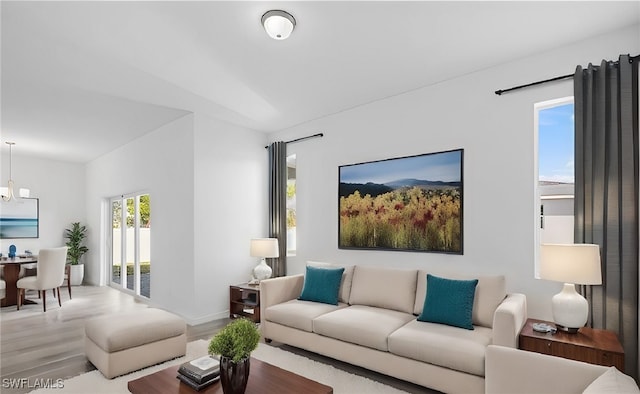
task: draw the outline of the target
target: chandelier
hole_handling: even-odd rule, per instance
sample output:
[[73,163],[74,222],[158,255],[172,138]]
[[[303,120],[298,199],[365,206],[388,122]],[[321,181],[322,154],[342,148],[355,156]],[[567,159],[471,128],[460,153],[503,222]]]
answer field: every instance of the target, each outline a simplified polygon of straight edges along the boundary
[[[7,145],[9,145],[9,172],[8,187],[0,187],[0,192],[3,201],[7,202],[18,199],[14,194],[14,183],[12,177],[12,148],[15,143],[13,142],[6,142]],[[30,194],[30,189],[20,188],[19,193],[20,198],[28,198]]]

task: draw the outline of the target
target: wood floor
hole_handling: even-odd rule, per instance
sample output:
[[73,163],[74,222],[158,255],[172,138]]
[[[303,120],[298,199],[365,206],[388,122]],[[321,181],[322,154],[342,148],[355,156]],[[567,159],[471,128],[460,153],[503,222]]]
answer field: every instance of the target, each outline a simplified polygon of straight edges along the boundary
[[[96,369],[84,355],[84,323],[87,318],[112,313],[148,307],[144,303],[137,301],[131,296],[108,287],[74,286],[72,290],[73,299],[69,299],[68,293],[61,291],[62,307],[58,307],[57,300],[49,294],[47,298],[47,312],[43,313],[41,304],[23,306],[19,312],[15,306],[0,308],[0,394],[19,394],[28,392],[33,389],[33,383],[41,379],[63,379],[72,377]],[[272,345],[317,361],[332,365],[347,372],[365,377],[413,394],[438,394],[432,390],[358,367],[309,352],[273,342]],[[202,339],[208,340],[221,328],[228,323],[228,318],[193,326],[187,326],[187,341]],[[9,387],[10,381],[14,384],[20,379],[28,379],[32,387],[24,386],[20,388]],[[39,302],[36,293],[28,293],[28,297]]]
[[[69,300],[68,292],[61,290],[62,307],[58,306],[56,299],[49,293],[47,297],[47,313],[42,313],[42,304],[22,306],[19,312],[15,306],[0,308],[0,392],[16,394],[30,391],[29,387],[17,388],[9,388],[10,382],[25,378],[32,382],[42,379],[68,378],[96,369],[86,358],[84,352],[84,320],[95,316],[147,307],[147,305],[136,300],[131,296],[108,287],[75,286],[71,289],[73,299]],[[228,318],[195,326],[187,326],[187,341],[202,339],[208,340],[223,326],[227,323]],[[29,293],[27,297],[39,301],[36,293]]]

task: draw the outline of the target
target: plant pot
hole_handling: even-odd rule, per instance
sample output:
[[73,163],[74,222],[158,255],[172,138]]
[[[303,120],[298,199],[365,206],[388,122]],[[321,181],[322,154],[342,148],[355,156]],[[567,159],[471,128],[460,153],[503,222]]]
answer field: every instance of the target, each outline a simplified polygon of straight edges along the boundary
[[70,282],[72,286],[77,286],[82,285],[84,276],[84,264],[79,264],[75,265],[70,265]]
[[250,365],[250,357],[243,359],[236,363],[229,357],[220,356],[220,379],[223,391],[226,394],[244,394],[249,377]]

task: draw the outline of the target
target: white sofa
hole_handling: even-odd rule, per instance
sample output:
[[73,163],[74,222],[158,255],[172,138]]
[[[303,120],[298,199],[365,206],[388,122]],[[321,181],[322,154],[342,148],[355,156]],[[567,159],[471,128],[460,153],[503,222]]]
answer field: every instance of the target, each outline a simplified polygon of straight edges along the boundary
[[[473,330],[434,323],[417,321],[416,317],[421,314],[426,296],[427,271],[417,270],[387,269],[367,266],[346,266],[340,286],[338,305],[299,300],[305,280],[304,274],[270,279],[261,282],[261,328],[263,337],[268,341],[272,340],[307,350],[440,391],[451,393],[482,393],[485,389],[485,349],[492,344],[516,348],[519,333],[526,319],[526,300],[523,294],[507,294],[504,276],[475,277],[478,281],[473,302]],[[439,277],[454,279],[471,279],[458,275],[428,272]]]
[[487,348],[486,357],[486,394],[540,394],[544,393],[555,394],[604,394],[609,393],[613,394],[640,393],[634,379],[618,371],[613,367],[606,367],[522,350],[491,345]]

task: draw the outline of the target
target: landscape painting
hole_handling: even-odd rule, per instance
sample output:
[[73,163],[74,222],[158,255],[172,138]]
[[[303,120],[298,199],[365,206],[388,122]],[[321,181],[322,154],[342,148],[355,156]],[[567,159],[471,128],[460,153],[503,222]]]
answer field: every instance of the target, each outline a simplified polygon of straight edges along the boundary
[[36,198],[21,198],[7,202],[0,200],[0,239],[25,238],[39,238],[39,200]]
[[463,218],[462,212],[463,188],[463,149],[340,166],[339,171],[339,249],[377,249],[462,254],[463,248],[462,236]]

